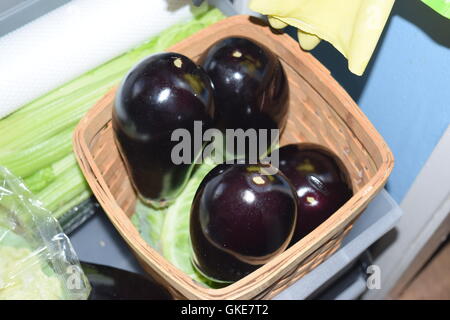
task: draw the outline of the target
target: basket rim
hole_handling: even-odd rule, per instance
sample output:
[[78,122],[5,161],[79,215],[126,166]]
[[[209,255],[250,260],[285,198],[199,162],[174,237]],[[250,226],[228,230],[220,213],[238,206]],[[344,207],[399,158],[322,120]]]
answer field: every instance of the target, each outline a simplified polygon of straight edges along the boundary
[[[207,288],[193,281],[190,277],[170,263],[146,242],[114,199],[93,158],[85,138],[86,131],[89,127],[90,119],[94,118],[108,105],[104,104],[114,98],[116,88],[111,89],[94,107],[89,110],[77,126],[73,136],[73,144],[76,157],[85,176],[95,177],[90,183],[93,190],[100,190],[99,194],[95,194],[110,220],[127,243],[136,254],[156,272],[185,297],[197,299],[240,299],[254,296],[255,291],[263,291],[290,270],[292,266],[300,263],[327,241],[334,237],[342,227],[351,224],[354,219],[384,185],[393,168],[394,160],[392,153],[384,140],[371,123],[348,94],[336,81],[325,67],[311,55],[298,49],[298,43],[286,34],[277,34],[289,50],[306,63],[319,79],[327,84],[348,112],[356,115],[366,134],[372,137],[372,141],[380,153],[382,163],[372,178],[345,204],[328,219],[308,235],[261,267],[242,279],[224,288],[218,289]],[[224,28],[231,23],[236,24],[248,24],[252,18],[247,15],[239,15],[230,17],[220,21],[167,49],[167,51],[174,51],[202,37],[204,33],[212,28]],[[264,27],[261,31],[270,36],[271,31]],[[125,222],[118,219],[118,215],[123,215],[127,217]],[[138,241],[131,241],[131,235],[138,235]],[[166,262],[163,266],[156,260],[162,260]],[[182,284],[181,288],[175,284]]]

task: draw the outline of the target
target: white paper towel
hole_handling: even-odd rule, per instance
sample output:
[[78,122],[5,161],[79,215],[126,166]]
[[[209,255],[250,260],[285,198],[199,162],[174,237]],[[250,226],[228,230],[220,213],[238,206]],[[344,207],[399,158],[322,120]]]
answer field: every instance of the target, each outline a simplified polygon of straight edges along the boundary
[[145,41],[175,23],[185,21],[192,17],[188,0],[75,0],[47,14],[17,30],[0,38],[0,119],[25,104],[72,79]]

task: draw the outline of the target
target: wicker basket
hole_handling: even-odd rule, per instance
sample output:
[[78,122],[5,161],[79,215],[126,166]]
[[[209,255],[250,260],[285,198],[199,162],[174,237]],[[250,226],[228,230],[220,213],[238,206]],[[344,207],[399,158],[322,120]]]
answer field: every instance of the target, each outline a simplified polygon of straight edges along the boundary
[[274,32],[261,22],[247,16],[235,16],[226,19],[200,32],[172,47],[169,51],[180,52],[196,60],[205,49],[220,38],[239,35],[250,37],[272,49],[279,57],[286,71],[290,88],[290,112],[287,125],[281,140],[282,145],[301,142],[310,142],[323,145],[334,151],[344,163],[350,173],[355,194],[351,199],[327,220],[302,240],[254,272],[230,286],[220,289],[209,289],[198,284],[171,264],[145,242],[131,222],[130,217],[134,212],[136,196],[114,142],[111,126],[111,112],[115,89],[111,91],[89,111],[79,124],[74,135],[74,146],[78,161],[89,184],[98,200],[114,225],[138,258],[145,269],[170,289],[178,298],[199,299],[238,299],[271,298],[313,269],[339,248],[341,242],[361,212],[384,185],[393,167],[393,156],[385,142],[356,104],[315,58],[301,50],[296,42],[287,35]]

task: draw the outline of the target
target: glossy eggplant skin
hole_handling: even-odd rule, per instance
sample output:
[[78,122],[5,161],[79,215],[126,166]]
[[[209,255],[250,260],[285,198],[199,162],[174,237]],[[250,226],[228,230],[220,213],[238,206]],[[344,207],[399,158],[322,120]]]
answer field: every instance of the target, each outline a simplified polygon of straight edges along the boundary
[[[143,200],[156,206],[161,206],[174,200],[185,185],[192,170],[192,164],[174,164],[171,158],[171,151],[178,141],[171,141],[171,135],[175,129],[186,129],[193,138],[194,121],[203,121],[203,131],[211,127],[214,108],[212,83],[204,70],[188,58],[180,54],[174,53],[163,53],[150,56],[133,68],[125,78],[116,96],[112,117],[112,123],[116,141],[127,168],[133,184],[139,195]],[[195,150],[192,142],[192,161],[201,150]]]
[[260,174],[260,165],[251,165],[239,164],[231,165],[223,164],[214,168],[204,179],[200,185],[195,196],[191,210],[190,223],[190,234],[193,250],[193,263],[197,270],[212,281],[228,283],[236,281],[240,279],[261,266],[285,249],[291,240],[296,223],[297,215],[297,202],[295,196],[295,191],[286,178],[281,174],[268,175]]
[[348,181],[350,181],[348,173],[343,165],[339,165],[339,160],[335,154],[319,146],[307,144],[292,144],[280,148],[279,153],[279,169],[289,180],[296,190],[298,201],[298,211],[299,217],[292,243],[293,244],[308,234],[326,220],[352,197],[353,193]]
[[88,300],[174,300],[167,290],[150,278],[134,273],[108,266],[82,262],[81,265],[91,285],[92,289]]
[[[288,111],[288,83],[282,66],[277,56],[264,46],[250,39],[239,37],[233,37],[220,40],[211,46],[202,56],[199,61],[213,82],[216,107],[215,112],[216,125],[220,130],[231,129],[277,129],[282,130],[286,123]],[[263,154],[267,150],[260,150],[259,155]],[[269,140],[266,146],[270,147],[271,144]]]

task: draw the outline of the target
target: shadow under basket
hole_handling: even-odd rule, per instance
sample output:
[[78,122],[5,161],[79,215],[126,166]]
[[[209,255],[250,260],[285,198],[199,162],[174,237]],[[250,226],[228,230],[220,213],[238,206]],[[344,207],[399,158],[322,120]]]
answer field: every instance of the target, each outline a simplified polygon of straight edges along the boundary
[[145,270],[167,287],[177,298],[188,299],[269,299],[288,287],[322,262],[339,248],[342,240],[349,231],[354,221],[385,184],[393,168],[393,156],[385,142],[356,104],[332,77],[329,72],[311,55],[301,50],[297,42],[287,35],[272,31],[267,25],[248,16],[235,16],[223,20],[201,31],[172,47],[167,51],[179,52],[195,60],[211,45],[219,39],[231,36],[242,36],[250,38],[270,48],[279,58],[285,70],[289,83],[290,93],[289,100],[290,108],[287,125],[281,138],[281,145],[293,143],[306,142],[323,145],[336,153],[350,174],[354,195],[349,201],[316,229],[293,246],[241,280],[221,289],[209,289],[197,283],[166,260],[146,243],[132,223],[130,217],[134,213],[136,197],[125,168],[114,142],[111,124],[111,115],[115,89],[106,94],[87,114],[77,126],[74,136],[74,149],[81,168],[93,192],[111,221],[138,258]]

